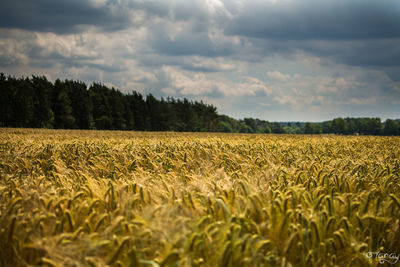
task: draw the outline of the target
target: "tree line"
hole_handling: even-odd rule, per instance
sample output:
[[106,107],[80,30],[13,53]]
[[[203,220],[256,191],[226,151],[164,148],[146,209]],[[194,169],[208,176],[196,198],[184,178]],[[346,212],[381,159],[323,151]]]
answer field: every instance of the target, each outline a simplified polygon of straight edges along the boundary
[[218,131],[218,115],[214,106],[206,104],[200,101],[178,100],[171,98],[157,100],[151,93],[144,98],[140,93],[135,92],[124,94],[114,88],[109,88],[101,83],[93,83],[88,87],[84,82],[68,80],[62,81],[58,79],[53,83],[45,77],[32,76],[32,78],[16,78],[0,74],[0,126],[7,127],[51,128],[62,129],[96,129],[119,130],[164,131]]
[[53,83],[47,80],[46,76],[33,76],[29,78],[17,78],[0,74],[0,127],[18,127],[41,128],[70,129],[97,129],[120,130],[161,131],[183,131],[244,133],[315,134],[329,133],[340,134],[400,135],[400,121],[388,119],[383,124],[379,118],[336,118],[332,120],[319,123],[285,122],[270,122],[263,120],[248,118],[238,120],[225,115],[219,115],[216,108],[212,105],[186,99],[163,98],[157,99],[151,94],[144,96],[134,91],[128,94],[124,94],[114,88],[110,88],[100,83],[93,83],[88,87],[84,82],[69,80],[62,81],[58,79]]
[[381,122],[381,118],[336,118],[332,120],[317,123],[305,122],[270,122],[262,120],[250,118],[245,118],[242,120],[236,120],[223,115],[220,118],[220,130],[224,132],[260,133],[293,134],[329,134],[352,135],[400,135],[400,120],[387,119],[385,122]]

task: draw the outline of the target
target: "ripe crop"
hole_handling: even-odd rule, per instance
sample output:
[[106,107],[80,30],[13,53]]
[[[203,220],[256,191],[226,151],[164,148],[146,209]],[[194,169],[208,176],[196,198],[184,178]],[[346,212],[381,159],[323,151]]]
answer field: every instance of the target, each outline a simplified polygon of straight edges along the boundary
[[49,266],[322,266],[379,266],[378,259],[365,257],[367,252],[381,251],[400,254],[400,137],[350,136],[310,136],[185,133],[147,133],[139,132],[8,129],[0,129],[0,241],[0,266],[44,265]]

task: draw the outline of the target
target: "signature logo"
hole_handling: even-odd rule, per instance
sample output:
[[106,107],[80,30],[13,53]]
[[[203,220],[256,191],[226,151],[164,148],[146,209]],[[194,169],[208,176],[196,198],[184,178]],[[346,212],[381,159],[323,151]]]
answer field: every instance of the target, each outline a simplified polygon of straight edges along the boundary
[[396,264],[398,261],[400,257],[400,254],[392,253],[387,253],[379,251],[377,252],[367,252],[366,255],[369,258],[375,258],[379,259],[379,263],[382,264],[386,263],[384,262],[391,264]]

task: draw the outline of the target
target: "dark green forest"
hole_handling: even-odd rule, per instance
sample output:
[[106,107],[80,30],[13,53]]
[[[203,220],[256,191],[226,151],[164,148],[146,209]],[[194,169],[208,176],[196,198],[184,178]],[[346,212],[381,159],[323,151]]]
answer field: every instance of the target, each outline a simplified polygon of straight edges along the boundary
[[144,96],[137,92],[125,94],[114,88],[110,88],[100,83],[94,83],[89,86],[80,81],[66,80],[62,81],[58,79],[53,83],[47,80],[46,76],[33,76],[29,78],[17,78],[0,73],[0,127],[50,128],[61,129],[95,129],[118,130],[159,131],[218,132],[251,133],[330,134],[400,135],[400,119],[394,120],[388,119],[382,123],[380,118],[337,118],[319,123],[301,122],[270,122],[263,120],[248,118],[239,120],[223,115],[218,115],[216,107],[205,103],[186,99],[163,98],[157,99],[151,94]]

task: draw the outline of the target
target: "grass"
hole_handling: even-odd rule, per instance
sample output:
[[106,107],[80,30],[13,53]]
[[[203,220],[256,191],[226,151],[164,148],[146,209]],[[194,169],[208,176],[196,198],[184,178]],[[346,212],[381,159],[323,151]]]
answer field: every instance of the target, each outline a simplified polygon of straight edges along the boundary
[[0,265],[5,266],[285,266],[380,266],[379,259],[366,256],[368,252],[400,253],[400,137],[349,136],[261,135],[189,133],[149,133],[139,132],[9,129],[2,128],[0,132],[0,242]]

